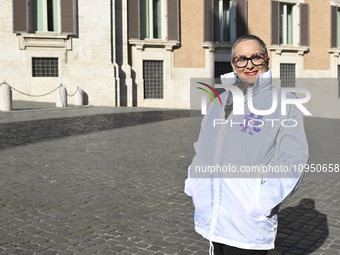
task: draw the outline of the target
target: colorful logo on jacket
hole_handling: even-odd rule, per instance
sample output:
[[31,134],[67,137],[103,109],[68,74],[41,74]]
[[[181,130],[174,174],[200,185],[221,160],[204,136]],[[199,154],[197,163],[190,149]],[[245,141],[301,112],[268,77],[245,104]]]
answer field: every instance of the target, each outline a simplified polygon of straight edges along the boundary
[[[240,131],[245,132],[249,130],[249,134],[253,136],[254,132],[260,132],[262,128],[257,126],[262,126],[263,122],[262,120],[263,116],[264,115],[256,115],[253,113],[250,114],[245,116],[244,119],[245,119],[243,123],[239,125],[243,127]],[[260,120],[262,121],[259,121]]]
[[[220,102],[220,103],[222,107],[222,102],[220,97],[215,89],[211,86],[205,83],[201,82],[197,82],[197,83],[205,86],[210,89],[210,90],[214,92],[215,96],[216,95]],[[197,88],[202,90],[206,92],[213,100],[215,104],[216,106],[217,104],[215,98],[210,91],[207,90],[203,88],[199,87],[197,87]]]

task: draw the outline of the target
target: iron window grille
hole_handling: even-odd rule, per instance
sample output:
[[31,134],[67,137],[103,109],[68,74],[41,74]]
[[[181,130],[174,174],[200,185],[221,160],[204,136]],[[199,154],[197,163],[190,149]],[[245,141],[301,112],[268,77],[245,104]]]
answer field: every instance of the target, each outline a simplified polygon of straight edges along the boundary
[[224,74],[228,73],[233,71],[231,64],[231,62],[215,62],[214,69],[214,77],[216,78],[220,78],[221,75]]
[[145,60],[143,62],[143,68],[144,90],[144,99],[162,99],[163,97],[163,61]]
[[59,72],[58,63],[58,58],[32,58],[32,76],[35,77],[58,77]]
[[296,77],[295,72],[295,64],[280,64],[280,73],[281,87],[295,87],[295,81]]

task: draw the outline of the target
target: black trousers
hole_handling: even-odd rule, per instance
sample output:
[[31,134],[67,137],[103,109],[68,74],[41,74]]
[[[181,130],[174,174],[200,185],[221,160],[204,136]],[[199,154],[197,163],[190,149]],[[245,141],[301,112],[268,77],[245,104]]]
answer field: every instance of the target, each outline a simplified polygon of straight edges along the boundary
[[214,248],[214,254],[217,255],[266,255],[268,251],[266,250],[247,250],[234,247],[223,244],[213,242]]

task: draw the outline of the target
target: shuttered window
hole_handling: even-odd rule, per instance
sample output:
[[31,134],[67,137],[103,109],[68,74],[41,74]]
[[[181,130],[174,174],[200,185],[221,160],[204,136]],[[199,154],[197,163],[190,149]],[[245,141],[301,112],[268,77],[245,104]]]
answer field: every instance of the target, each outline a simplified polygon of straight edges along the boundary
[[162,28],[164,20],[164,7],[162,3],[162,0],[140,0],[140,18],[141,34],[141,38],[143,39],[147,38],[154,39],[161,39],[162,37]]
[[179,20],[179,0],[168,0],[168,4],[167,8],[168,14],[168,21],[167,25],[168,29],[168,40],[175,40],[179,41],[179,35],[180,37],[179,31],[180,27]]
[[236,37],[239,37],[243,35],[248,34],[248,28],[247,21],[248,13],[247,15],[248,9],[248,1],[246,0],[236,0]]
[[76,0],[13,0],[13,31],[16,33],[24,33],[47,32],[56,32],[65,34],[76,35],[77,31]]
[[230,42],[231,40],[231,35],[230,37],[231,29],[231,11],[232,1],[230,0],[214,0],[214,41],[223,42]]
[[[304,3],[296,4],[287,3],[274,0],[272,0],[271,5],[271,45],[290,45],[309,46],[309,9],[309,5]],[[295,12],[300,11],[300,20],[295,20],[294,17],[296,17]],[[299,38],[294,38],[295,34],[299,34]],[[299,29],[298,33],[295,33],[294,29]],[[300,26],[297,25],[300,24]]]
[[309,5],[304,3],[301,3],[300,6],[300,45],[303,46],[309,46],[310,37],[309,26],[310,22],[309,9]]
[[28,4],[29,4],[27,0],[13,0],[13,32],[21,33],[22,32],[28,32],[29,28],[29,21],[28,8]]
[[234,41],[238,37],[248,33],[247,26],[247,0],[204,0],[204,34],[203,38],[204,42],[230,42]]
[[340,15],[339,8],[336,6],[331,6],[331,47],[334,48],[340,47],[340,35],[339,31],[340,27]]
[[279,18],[280,12],[280,3],[277,1],[272,1],[271,4],[271,44],[274,45],[279,45],[280,43],[280,22]]
[[136,39],[140,40],[149,39],[158,39],[175,40],[179,41],[179,0],[129,0],[128,3],[128,29],[129,39]]
[[128,21],[129,35],[129,39],[140,39],[140,24],[139,5],[139,0],[129,0],[128,3]]
[[30,6],[29,4],[30,12],[30,20],[31,24],[30,29],[31,32],[59,32],[60,15],[59,0],[48,0],[44,1],[34,0],[30,0]]
[[206,42],[212,42],[213,40],[213,30],[214,32],[213,25],[213,1],[211,0],[204,0],[204,30],[203,41]]
[[280,44],[293,44],[293,31],[294,29],[293,6],[292,4],[280,3]]
[[76,0],[60,0],[61,16],[61,32],[65,34],[76,35],[77,33],[77,19],[76,10],[77,12]]

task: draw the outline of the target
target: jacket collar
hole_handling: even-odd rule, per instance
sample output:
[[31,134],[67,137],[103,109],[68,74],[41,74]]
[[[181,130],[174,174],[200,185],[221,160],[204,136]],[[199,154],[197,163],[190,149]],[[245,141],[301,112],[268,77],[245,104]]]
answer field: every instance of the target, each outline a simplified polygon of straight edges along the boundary
[[[268,68],[267,72],[258,75],[255,83],[252,87],[253,89],[253,95],[256,93],[261,92],[259,91],[267,90],[271,89],[272,79],[272,73],[270,69]],[[237,75],[233,72],[232,72],[225,74],[221,75],[221,80],[222,84],[234,84],[236,79],[237,79]]]
[[270,69],[268,67],[268,71],[257,76],[257,78],[255,83],[253,86],[253,95],[256,93],[261,92],[259,91],[267,90],[271,89],[272,85],[272,73]]

